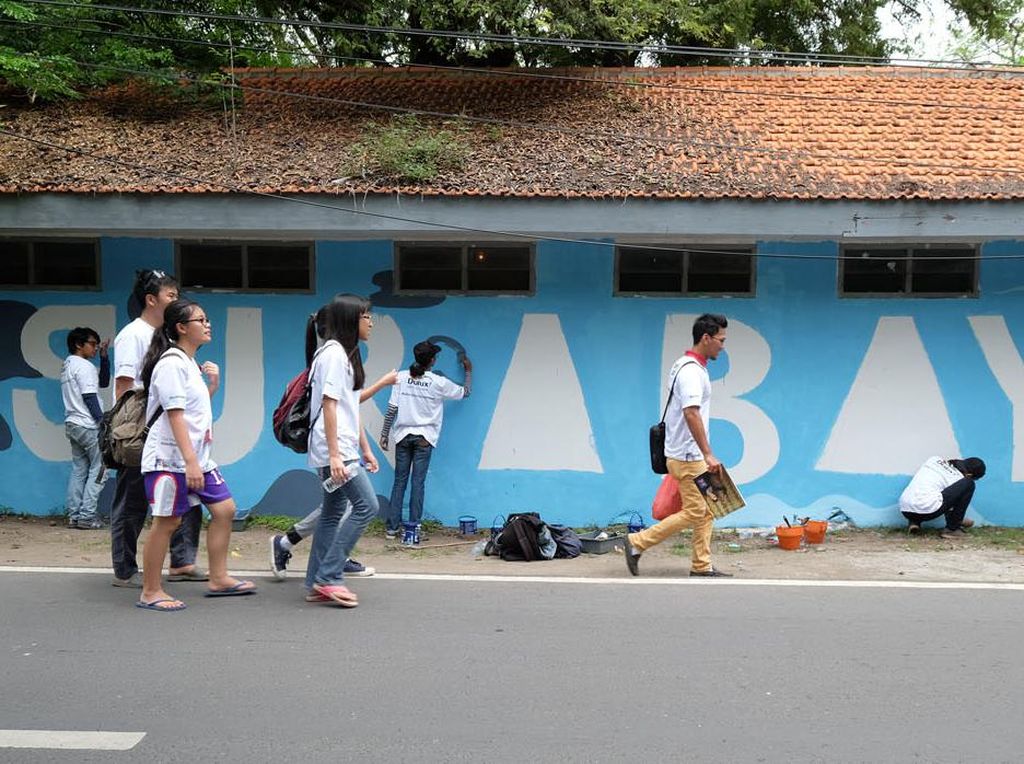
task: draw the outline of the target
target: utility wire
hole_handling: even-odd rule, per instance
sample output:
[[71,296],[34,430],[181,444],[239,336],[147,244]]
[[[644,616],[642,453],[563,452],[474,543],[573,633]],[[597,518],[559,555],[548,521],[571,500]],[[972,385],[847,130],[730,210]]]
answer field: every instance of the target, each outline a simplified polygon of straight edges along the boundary
[[[26,4],[89,9],[206,20],[359,32],[370,34],[386,34],[462,40],[529,46],[572,48],[606,51],[644,52],[714,58],[761,59],[775,61],[790,61],[809,64],[842,64],[868,66],[891,66],[895,63],[923,68],[933,65],[957,65],[966,68],[962,62],[941,59],[880,57],[738,48],[723,48],[567,38],[509,35],[452,30],[426,30],[337,22],[317,21],[293,18],[278,19],[273,17],[144,8],[110,4],[90,3],[86,5],[66,0],[18,0]],[[970,66],[983,66],[987,63]]]
[[[278,56],[284,54],[310,59],[324,58],[333,60],[372,64],[376,67],[396,69],[403,67],[503,77],[583,83],[611,87],[689,92],[718,95],[739,95],[763,98],[834,103],[854,103],[883,106],[891,106],[1001,113],[1024,113],[1024,107],[963,104],[839,95],[819,95],[788,92],[767,92],[730,88],[647,82],[631,79],[579,76],[524,70],[508,70],[435,64],[396,64],[385,59],[312,52],[295,48],[278,47],[270,48],[197,39],[141,34],[114,30],[92,29],[55,24],[11,19],[0,19],[0,24],[15,24],[170,43],[249,51]],[[108,23],[97,19],[88,19],[96,23]]]
[[[677,253],[681,251],[751,258],[830,261],[847,260],[864,262],[866,257],[851,255],[806,255],[772,252],[755,254],[750,251],[732,251],[717,249],[698,249],[681,244],[673,247],[540,235],[432,221],[369,211],[364,209],[342,207],[299,197],[259,191],[213,179],[199,177],[94,153],[80,147],[63,145],[0,128],[0,135],[30,143],[39,146],[100,161],[116,166],[136,170],[148,174],[184,180],[197,184],[220,187],[230,192],[292,203],[362,216],[455,231],[501,237],[612,248],[625,248],[656,252]],[[912,261],[969,261],[1024,260],[1024,255],[993,255],[982,257],[979,253],[961,257],[939,256],[912,257]],[[905,260],[908,258],[898,256],[899,249],[890,260]],[[856,244],[870,250],[872,244]]]
[[[695,149],[758,154],[791,158],[844,161],[853,164],[881,165],[984,174],[996,174],[1024,176],[1024,169],[1008,167],[993,167],[870,156],[860,156],[838,153],[754,146],[725,142],[692,141],[663,136],[582,130],[549,123],[533,123],[504,118],[475,116],[458,113],[405,107],[239,84],[235,82],[214,81],[185,74],[160,75],[152,70],[138,70],[70,59],[71,62],[85,67],[150,77],[176,78],[180,81],[237,89],[242,91],[380,111],[395,114],[403,114],[523,129],[604,140],[615,140],[626,138],[658,144],[680,151]],[[46,57],[38,57],[44,60],[57,60]]]

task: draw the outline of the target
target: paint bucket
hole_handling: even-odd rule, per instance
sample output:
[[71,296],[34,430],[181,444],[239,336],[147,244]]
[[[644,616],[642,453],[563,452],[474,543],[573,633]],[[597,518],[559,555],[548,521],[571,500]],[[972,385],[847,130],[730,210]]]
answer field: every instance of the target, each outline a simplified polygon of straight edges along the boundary
[[799,549],[804,533],[804,526],[776,526],[776,533],[778,540],[778,545],[780,549],[793,551]]
[[504,526],[506,521],[504,515],[496,515],[492,521],[490,532],[491,538],[494,538],[501,531]]
[[629,533],[637,533],[647,528],[640,513],[633,511],[629,518],[627,526]]
[[460,533],[463,535],[473,535],[477,533],[477,522],[476,517],[465,515],[459,517],[458,520]]
[[821,520],[808,520],[804,525],[804,539],[807,544],[820,544],[824,542],[828,525],[827,521]]
[[401,544],[407,546],[411,546],[420,543],[420,524],[411,522],[403,522],[402,525],[403,530]]

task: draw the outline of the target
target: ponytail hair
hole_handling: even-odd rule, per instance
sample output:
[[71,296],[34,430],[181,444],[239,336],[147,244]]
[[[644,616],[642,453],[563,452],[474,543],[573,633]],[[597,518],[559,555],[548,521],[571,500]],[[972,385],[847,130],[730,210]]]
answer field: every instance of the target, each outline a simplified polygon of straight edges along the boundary
[[[323,314],[323,326],[322,335],[325,340],[333,339],[342,345],[352,366],[353,374],[353,390],[361,390],[365,382],[365,373],[359,349],[359,328],[362,315],[369,312],[371,305],[368,299],[357,295],[344,293],[336,296],[318,312]],[[322,322],[318,317],[313,323],[318,325]],[[309,333],[307,329],[307,349]]]
[[143,361],[141,377],[145,389],[149,388],[154,369],[164,352],[176,344],[179,338],[177,325],[191,318],[194,311],[200,305],[188,299],[182,298],[171,303],[165,308],[163,324],[155,330],[148,350]]
[[305,359],[307,369],[311,366],[313,358],[318,347],[320,339],[324,337],[325,332],[324,330],[325,310],[326,306],[322,306],[316,311],[310,314],[308,318],[305,333]]
[[432,364],[437,354],[441,351],[441,347],[429,341],[423,341],[416,344],[413,350],[415,361],[409,368],[410,377],[417,378],[422,377]]

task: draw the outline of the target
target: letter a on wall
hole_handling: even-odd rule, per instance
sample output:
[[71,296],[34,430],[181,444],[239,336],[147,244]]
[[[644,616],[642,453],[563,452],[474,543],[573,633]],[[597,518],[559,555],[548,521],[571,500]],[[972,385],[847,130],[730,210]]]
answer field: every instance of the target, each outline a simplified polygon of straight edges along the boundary
[[893,475],[914,473],[925,459],[933,455],[952,456],[959,455],[959,448],[933,367],[911,317],[883,317],[878,320],[874,336],[816,467],[820,471]]
[[503,382],[479,463],[479,469],[569,470],[602,473],[603,467],[594,445],[591,425],[577,374],[557,314],[526,314],[524,318],[510,366]]

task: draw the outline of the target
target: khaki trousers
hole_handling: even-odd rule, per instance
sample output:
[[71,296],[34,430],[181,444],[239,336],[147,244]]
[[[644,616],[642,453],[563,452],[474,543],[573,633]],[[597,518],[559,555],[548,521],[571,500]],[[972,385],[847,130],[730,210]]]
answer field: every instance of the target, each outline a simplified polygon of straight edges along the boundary
[[708,470],[705,461],[680,461],[669,458],[667,464],[669,473],[678,483],[682,506],[681,510],[647,529],[628,535],[629,543],[639,552],[646,550],[687,528],[692,528],[692,571],[701,572],[711,569],[711,541],[714,517],[708,508],[702,494],[693,481],[694,477],[698,476]]

